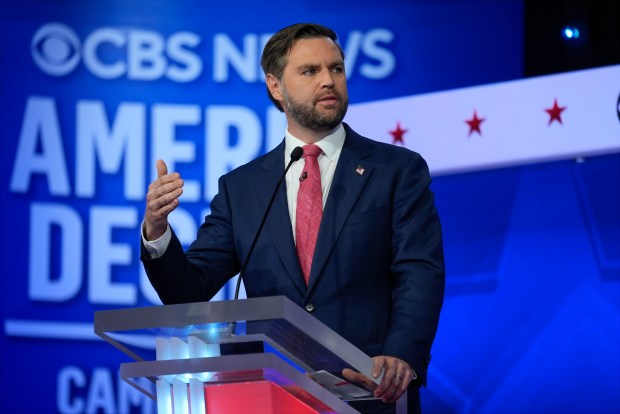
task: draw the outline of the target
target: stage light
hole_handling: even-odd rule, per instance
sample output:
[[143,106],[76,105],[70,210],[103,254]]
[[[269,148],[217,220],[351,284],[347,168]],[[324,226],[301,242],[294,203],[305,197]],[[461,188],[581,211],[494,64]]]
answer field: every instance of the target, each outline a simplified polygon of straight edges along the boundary
[[570,26],[566,26],[562,31],[562,35],[565,39],[570,40],[579,38],[580,33],[577,27]]

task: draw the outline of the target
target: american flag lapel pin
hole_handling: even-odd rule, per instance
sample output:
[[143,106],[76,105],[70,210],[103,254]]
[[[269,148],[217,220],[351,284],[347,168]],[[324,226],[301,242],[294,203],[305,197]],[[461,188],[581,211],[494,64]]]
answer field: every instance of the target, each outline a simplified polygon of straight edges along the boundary
[[362,166],[358,165],[355,171],[355,173],[359,175],[360,176],[362,176],[365,170]]

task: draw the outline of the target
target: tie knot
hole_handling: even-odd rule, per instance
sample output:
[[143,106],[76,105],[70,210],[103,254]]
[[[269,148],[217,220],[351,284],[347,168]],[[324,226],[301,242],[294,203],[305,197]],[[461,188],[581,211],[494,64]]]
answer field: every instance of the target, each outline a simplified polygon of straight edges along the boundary
[[305,145],[303,148],[303,156],[305,157],[309,156],[313,156],[318,158],[319,155],[322,154],[322,150],[319,146],[312,144],[310,145]]

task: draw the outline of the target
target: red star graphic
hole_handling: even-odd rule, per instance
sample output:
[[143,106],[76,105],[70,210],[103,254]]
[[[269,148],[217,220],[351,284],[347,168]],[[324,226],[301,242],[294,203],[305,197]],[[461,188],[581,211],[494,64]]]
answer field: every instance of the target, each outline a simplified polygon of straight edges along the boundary
[[478,118],[476,110],[474,110],[474,114],[472,119],[464,121],[469,125],[470,129],[468,135],[469,137],[473,132],[477,132],[479,135],[483,135],[481,133],[480,127],[481,123],[485,121],[485,118]]
[[567,107],[560,107],[557,102],[557,98],[555,98],[553,107],[545,110],[549,115],[550,117],[549,121],[548,126],[555,120],[557,120],[562,125],[561,114],[566,108]]
[[397,122],[397,125],[395,130],[389,131],[389,132],[393,137],[393,144],[400,143],[404,145],[405,144],[403,138],[404,134],[409,130],[407,129],[402,129],[399,122]]

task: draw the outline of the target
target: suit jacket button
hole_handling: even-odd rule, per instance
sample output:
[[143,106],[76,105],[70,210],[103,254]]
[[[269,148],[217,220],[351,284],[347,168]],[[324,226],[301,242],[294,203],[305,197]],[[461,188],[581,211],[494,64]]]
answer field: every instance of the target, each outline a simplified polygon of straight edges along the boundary
[[305,308],[308,312],[312,313],[315,309],[314,305],[311,303],[307,303],[305,306]]

